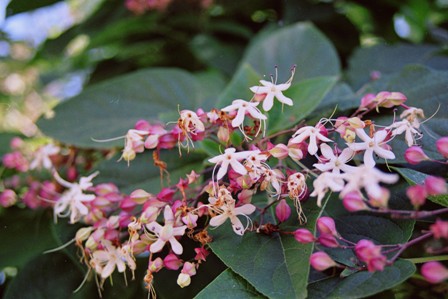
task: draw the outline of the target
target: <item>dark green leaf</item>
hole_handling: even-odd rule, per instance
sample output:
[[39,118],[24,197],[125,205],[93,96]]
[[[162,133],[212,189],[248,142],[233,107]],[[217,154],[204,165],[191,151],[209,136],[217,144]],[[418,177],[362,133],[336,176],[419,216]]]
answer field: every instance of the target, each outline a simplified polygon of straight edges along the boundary
[[344,278],[333,277],[313,283],[309,285],[309,298],[313,299],[328,298],[361,298],[370,296],[393,287],[401,283],[410,277],[414,273],[416,269],[413,263],[405,260],[398,260],[392,266],[388,266],[381,272],[372,273],[365,271],[356,273]]
[[49,120],[41,119],[38,123],[41,130],[46,134],[62,142],[80,147],[99,148],[108,148],[118,145],[122,145],[123,140],[118,142],[98,143],[91,138],[100,139],[122,136],[140,119],[159,119],[159,114],[166,112],[177,114],[178,106],[182,109],[194,110],[198,107],[200,93],[198,84],[194,77],[187,72],[175,69],[149,69],[112,79],[87,88],[79,95],[57,106],[55,110],[55,117]]
[[382,75],[394,73],[398,71],[404,66],[408,64],[414,64],[418,63],[427,65],[442,70],[448,68],[448,57],[438,56],[439,47],[431,45],[409,45],[402,44],[393,46],[385,45],[378,45],[371,47],[357,49],[349,61],[349,65],[348,78],[354,88],[358,89],[364,84],[370,81],[371,71],[379,71]]
[[340,69],[340,63],[335,49],[328,39],[310,23],[298,23],[273,32],[261,39],[257,39],[250,47],[246,53],[242,63],[251,65],[259,74],[266,75],[273,74],[275,66],[278,66],[279,74],[279,78],[278,83],[283,83],[290,76],[289,71],[293,65],[297,65],[295,77],[295,81],[300,81],[309,78],[321,76],[335,76],[339,75]]
[[320,77],[316,78],[308,79],[295,84],[285,92],[285,95],[289,97],[293,100],[294,104],[292,107],[282,105],[276,99],[273,107],[268,114],[268,132],[273,133],[291,127],[291,125],[297,123],[311,114],[331,89],[337,81],[337,77]]
[[8,5],[6,9],[6,12],[8,16],[9,16],[20,13],[27,12],[43,7],[52,5],[58,2],[64,2],[61,0],[36,0],[32,1],[24,0],[12,0]]
[[195,297],[197,299],[218,298],[227,299],[254,298],[266,298],[254,289],[249,283],[229,269],[224,271]]
[[[243,237],[236,235],[228,222],[210,232],[215,239],[210,245],[214,253],[233,271],[248,281],[259,292],[271,298],[303,298],[307,296],[306,288],[309,272],[309,259],[312,249],[312,244],[299,244],[291,235],[281,235],[273,234],[269,236],[247,231]],[[306,227],[313,232],[315,223],[321,212],[314,202],[309,201],[303,207],[308,219]],[[292,231],[298,227],[298,219],[293,219],[283,229]]]
[[24,210],[17,208],[10,208],[2,211],[0,218],[0,234],[3,240],[0,249],[0,269],[7,266],[17,267],[21,268],[31,259],[42,254],[46,250],[54,248],[60,245],[56,243],[51,233],[51,221],[53,221],[49,211],[40,210],[36,211],[28,209]]
[[[23,298],[24,299],[43,299],[52,298],[56,299],[69,298],[73,291],[76,289],[83,279],[83,275],[76,265],[73,264],[70,258],[61,253],[51,253],[53,254],[42,255],[34,259],[25,266],[12,281],[6,290],[4,298],[9,299]],[[32,245],[36,246],[40,242],[34,242]]]

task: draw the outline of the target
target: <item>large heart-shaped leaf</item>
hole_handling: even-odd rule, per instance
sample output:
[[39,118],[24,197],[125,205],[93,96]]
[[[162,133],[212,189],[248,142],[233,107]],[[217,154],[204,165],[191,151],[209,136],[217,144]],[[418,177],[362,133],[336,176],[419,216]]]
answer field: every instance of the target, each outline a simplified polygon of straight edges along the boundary
[[[309,257],[313,248],[311,244],[300,244],[290,235],[281,235],[273,234],[268,236],[251,232],[247,232],[242,238],[234,233],[229,223],[225,224],[211,232],[214,240],[210,245],[214,253],[233,271],[248,281],[259,292],[271,298],[305,298],[307,295],[306,286],[308,282],[309,268]],[[304,206],[304,211],[308,218],[307,228],[314,231],[315,222],[321,211],[313,202],[309,201]],[[293,226],[287,226],[282,229],[292,231],[297,228],[298,223],[296,218]]]
[[237,299],[244,298],[263,298],[264,296],[255,290],[253,286],[236,274],[229,269],[224,271],[195,297],[196,299],[219,298]]
[[279,78],[278,83],[284,82],[289,76],[288,70],[294,65],[297,66],[296,70],[295,81],[300,81],[304,79],[321,76],[335,76],[339,75],[340,69],[340,65],[337,53],[329,40],[318,30],[311,23],[298,23],[293,25],[277,30],[258,39],[252,44],[244,56],[243,63],[251,65],[259,74],[265,75],[272,74],[275,66],[278,66],[279,72]]
[[310,284],[309,289],[309,298],[317,299],[324,298],[360,298],[367,297],[388,289],[404,281],[412,275],[416,269],[413,263],[405,260],[398,260],[391,266],[385,268],[384,271],[372,273],[366,271],[358,272],[344,278],[335,277],[322,280]]
[[158,119],[161,113],[177,114],[178,106],[182,109],[196,109],[199,105],[200,94],[199,86],[195,78],[187,72],[175,69],[150,69],[140,71],[112,79],[87,88],[82,93],[59,105],[55,109],[55,117],[48,120],[43,119],[38,122],[40,128],[45,134],[62,142],[80,147],[99,148],[109,148],[121,144],[116,142],[102,143],[95,142],[91,139],[105,139],[124,135],[140,119]]
[[370,81],[371,71],[379,71],[382,75],[394,73],[401,69],[404,65],[419,63],[427,65],[441,70],[448,68],[448,57],[444,56],[437,56],[440,48],[433,45],[409,45],[402,44],[398,45],[378,45],[371,47],[358,48],[351,57],[349,63],[348,78],[354,88],[358,89],[364,84]]

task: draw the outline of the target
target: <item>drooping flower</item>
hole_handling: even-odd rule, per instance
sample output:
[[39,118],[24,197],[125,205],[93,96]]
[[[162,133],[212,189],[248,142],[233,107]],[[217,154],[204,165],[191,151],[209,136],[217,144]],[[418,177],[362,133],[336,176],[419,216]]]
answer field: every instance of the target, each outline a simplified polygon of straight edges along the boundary
[[228,170],[229,164],[234,171],[242,175],[247,174],[247,170],[240,161],[246,159],[252,154],[253,154],[259,151],[248,151],[236,152],[236,148],[227,148],[224,153],[208,160],[210,162],[216,164],[215,167],[219,166],[220,164],[220,168],[217,174],[216,180],[218,180],[225,176]]
[[354,152],[350,148],[346,148],[342,151],[340,155],[336,156],[330,146],[324,143],[320,147],[322,156],[329,160],[324,163],[317,163],[312,165],[322,172],[331,171],[334,173],[340,173],[340,171],[348,172],[352,170],[353,166],[345,164],[350,161],[353,156]]
[[58,154],[60,152],[60,148],[52,144],[47,144],[36,151],[33,156],[34,159],[30,162],[29,169],[33,170],[34,169],[41,169],[39,168],[50,169],[53,165],[53,164],[50,158],[50,156]]
[[245,115],[247,114],[256,119],[262,120],[266,120],[268,118],[264,115],[263,115],[257,107],[260,104],[257,102],[249,102],[239,99],[237,99],[232,102],[232,104],[220,110],[227,112],[238,111],[235,117],[232,121],[232,127],[238,127],[243,124]]
[[306,126],[299,129],[295,132],[289,142],[292,143],[300,143],[306,140],[307,139],[309,139],[308,152],[312,155],[316,154],[316,153],[318,149],[317,143],[317,139],[323,142],[331,142],[333,141],[326,137],[320,132],[321,126],[319,123],[316,127],[310,126]]
[[157,241],[150,245],[150,252],[155,253],[160,252],[163,248],[167,242],[169,242],[174,253],[180,255],[183,251],[183,247],[175,237],[184,235],[185,231],[187,227],[186,225],[174,227],[175,223],[175,218],[170,206],[166,205],[164,211],[164,215],[165,223],[163,227],[155,221],[151,222],[147,227],[150,231],[154,232],[157,238]]
[[81,177],[78,183],[71,183],[64,180],[55,172],[54,176],[57,182],[64,187],[68,188],[61,196],[56,202],[54,206],[54,216],[56,221],[57,217],[66,217],[70,215],[70,222],[73,223],[77,222],[82,216],[86,216],[89,212],[88,207],[83,203],[92,201],[97,197],[92,194],[85,194],[84,191],[93,186],[91,180],[99,174],[99,172],[96,172],[87,177]]
[[96,272],[101,275],[101,278],[104,279],[112,275],[113,271],[117,268],[119,273],[123,273],[126,269],[126,263],[132,271],[136,269],[136,264],[130,253],[130,248],[126,248],[126,246],[119,248],[114,247],[109,241],[103,241],[104,250],[97,250],[93,252],[91,261],[90,262],[95,269]]
[[386,142],[388,131],[386,130],[380,130],[374,133],[374,135],[372,138],[367,135],[363,129],[356,129],[356,135],[364,142],[358,143],[349,143],[348,146],[354,151],[364,151],[364,162],[366,166],[370,167],[374,167],[376,163],[373,157],[374,152],[380,157],[386,159],[395,159],[395,154],[391,151],[384,148],[383,146]]
[[[213,217],[210,221],[210,225],[216,227],[221,225],[228,219],[230,219],[234,232],[239,235],[243,235],[249,225],[250,220],[247,215],[252,214],[256,209],[255,205],[250,204],[246,204],[235,208],[235,200],[227,200],[225,204],[218,208],[216,207],[213,209],[219,213],[219,215]],[[248,219],[248,223],[245,227],[237,216],[242,215]]]
[[289,97],[284,96],[282,92],[288,89],[291,85],[292,80],[295,72],[295,68],[293,68],[291,77],[285,83],[276,85],[276,82],[271,82],[264,80],[260,80],[260,83],[264,86],[254,86],[249,89],[257,95],[265,95],[263,102],[263,109],[268,112],[273,106],[274,100],[274,96],[280,102],[287,105],[292,106],[293,102]]

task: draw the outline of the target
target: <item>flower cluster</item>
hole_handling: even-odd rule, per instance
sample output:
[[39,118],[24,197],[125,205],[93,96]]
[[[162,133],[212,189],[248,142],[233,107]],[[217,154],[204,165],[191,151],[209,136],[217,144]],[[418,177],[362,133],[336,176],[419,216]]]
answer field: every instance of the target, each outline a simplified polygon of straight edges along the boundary
[[[444,211],[426,213],[418,209],[424,205],[427,198],[447,194],[446,179],[428,175],[423,182],[409,187],[406,193],[415,210],[397,212],[389,207],[391,193],[387,186],[395,184],[400,176],[383,166],[401,154],[395,148],[393,141],[400,139],[409,149],[403,154],[409,163],[417,164],[423,161],[432,161],[416,143],[422,136],[421,127],[424,114],[422,108],[405,106],[406,96],[398,92],[384,92],[363,96],[359,108],[351,115],[334,118],[323,118],[314,125],[300,123],[289,129],[269,135],[267,124],[271,110],[277,101],[286,106],[300,105],[284,94],[292,84],[295,67],[289,79],[283,84],[261,80],[260,85],[249,87],[254,94],[252,99],[236,99],[229,105],[220,109],[180,110],[177,122],[165,125],[141,120],[123,136],[124,142],[121,158],[129,164],[141,153],[150,151],[162,177],[168,173],[168,165],[160,159],[162,151],[178,148],[179,153],[192,150],[198,142],[209,139],[219,143],[220,153],[206,159],[208,167],[202,173],[190,172],[155,195],[139,188],[126,196],[113,184],[94,184],[93,180],[99,174],[84,166],[87,176],[79,176],[77,170],[84,161],[76,161],[76,153],[67,153],[67,149],[50,143],[28,152],[22,140],[15,139],[12,144],[13,152],[3,156],[3,166],[21,173],[45,168],[52,177],[44,183],[33,182],[20,198],[29,208],[52,206],[55,219],[67,217],[70,223],[83,222],[86,226],[78,231],[75,240],[86,266],[98,275],[100,289],[115,270],[123,274],[127,269],[135,273],[137,257],[147,257],[147,273],[144,280],[148,289],[152,292],[154,275],[162,269],[178,271],[177,284],[185,288],[207,258],[213,230],[221,226],[230,227],[238,237],[248,233],[290,234],[300,243],[316,243],[318,251],[311,256],[310,263],[316,270],[323,271],[331,267],[346,268],[350,266],[336,263],[325,249],[338,248],[353,251],[356,270],[379,271],[392,264],[406,247],[426,238],[448,239],[447,221],[439,220],[431,226],[429,231],[406,244],[382,245],[370,239],[349,240],[340,234],[333,219],[324,215],[316,221],[317,236],[307,228],[301,227],[292,232],[282,228],[282,223],[287,222],[301,225],[307,222],[306,213],[302,207],[303,201],[315,198],[315,205],[322,209],[331,193],[335,193],[349,212],[365,211],[418,218],[435,215]],[[21,184],[6,181],[0,196],[0,204],[6,208],[18,202],[17,187]],[[380,109],[401,109],[400,119],[379,125],[367,117]],[[446,160],[448,156],[448,137],[442,137],[435,143],[439,152]],[[424,274],[431,282],[446,279],[446,271],[440,269],[441,275]],[[277,219],[275,223],[266,223],[264,216],[271,207]],[[187,238],[193,240],[196,245],[193,252],[184,248],[183,243]],[[64,162],[70,162],[67,173],[61,176],[58,170]],[[257,200],[255,195],[266,191],[267,200]],[[441,266],[430,264],[421,270],[428,274],[432,268]],[[233,136],[240,136],[241,142],[235,142]],[[293,205],[297,217],[291,218]]]

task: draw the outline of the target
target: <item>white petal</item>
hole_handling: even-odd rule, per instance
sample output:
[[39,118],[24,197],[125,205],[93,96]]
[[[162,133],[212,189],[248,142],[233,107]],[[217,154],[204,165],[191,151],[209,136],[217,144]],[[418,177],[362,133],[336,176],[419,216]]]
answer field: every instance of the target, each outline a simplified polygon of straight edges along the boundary
[[211,219],[209,223],[210,225],[215,227],[218,226],[222,225],[227,219],[228,218],[227,215],[223,214],[216,216],[212,218]]
[[233,216],[235,217],[231,217],[231,219],[232,227],[235,233],[239,235],[243,235],[245,230],[245,229],[242,223],[238,218],[239,217]]
[[274,94],[269,92],[263,101],[263,106],[262,106],[265,111],[270,111],[273,106],[274,98]]
[[230,162],[226,161],[224,162],[223,162],[217,174],[217,180],[219,180],[224,177],[227,173],[229,163]]
[[157,234],[161,234],[160,233],[162,229],[162,226],[158,223],[155,221],[154,221],[150,223],[145,226],[151,231]]
[[162,240],[159,238],[157,241],[152,244],[151,244],[150,248],[150,252],[155,253],[160,252],[163,248],[166,242]]
[[309,140],[310,142],[308,148],[308,152],[312,155],[316,154],[316,153],[318,149],[317,145],[316,136],[314,135],[310,135],[310,139]]
[[315,163],[317,164],[313,164],[313,166],[322,172],[325,172],[330,170],[334,168],[334,164],[333,163],[329,163],[321,164]]
[[237,113],[237,114],[233,120],[232,122],[232,126],[235,127],[239,127],[244,121],[244,120],[246,109],[242,108],[240,108]]
[[180,255],[183,253],[183,248],[181,244],[173,237],[174,238],[170,238],[169,240],[172,249],[175,254]]
[[251,108],[247,110],[252,117],[256,119],[265,120],[267,119],[267,117],[261,113],[258,109],[254,108]]
[[354,154],[353,150],[349,148],[345,148],[341,153],[338,158],[338,159],[340,162],[345,164],[346,163],[352,158]]
[[113,272],[115,268],[115,263],[109,260],[106,266],[102,269],[101,273],[101,277],[104,279],[105,279],[110,276]]
[[175,227],[173,229],[173,235],[176,236],[181,236],[185,234],[185,229],[186,231],[187,226],[183,225],[185,226]]
[[359,151],[366,150],[368,147],[369,146],[365,143],[350,143],[348,144],[347,144],[350,149],[354,151]]
[[324,157],[328,159],[332,159],[336,158],[332,149],[330,146],[324,143],[320,145],[321,152]]
[[247,170],[246,169],[241,163],[236,160],[231,159],[230,164],[235,172],[239,173],[239,174],[243,175],[247,174]]
[[384,130],[380,130],[378,131],[374,134],[374,138],[376,142],[376,143],[380,143],[385,140],[386,136],[387,138],[388,131]]
[[250,204],[245,204],[245,205],[238,207],[234,209],[234,214],[237,215],[249,215],[253,213],[256,209],[256,207],[254,205]]
[[376,164],[373,157],[373,150],[369,148],[369,149],[366,150],[364,154],[364,164],[368,167],[373,168],[375,165]]
[[281,92],[278,92],[275,94],[277,98],[281,103],[291,106],[293,106],[293,101],[289,98],[283,95]]
[[165,226],[167,222],[168,223],[173,223],[174,221],[174,215],[172,210],[170,206],[168,205],[166,205],[164,210],[164,214]]
[[385,159],[395,159],[395,156],[393,152],[380,147],[381,146],[375,146],[374,150],[376,154],[380,157],[384,158]]
[[120,259],[117,259],[116,262],[117,267],[118,271],[119,272],[121,273],[125,271],[126,267],[125,263]]
[[370,142],[372,139],[365,133],[364,129],[360,128],[358,129],[355,130],[355,131],[358,137],[365,142]]

